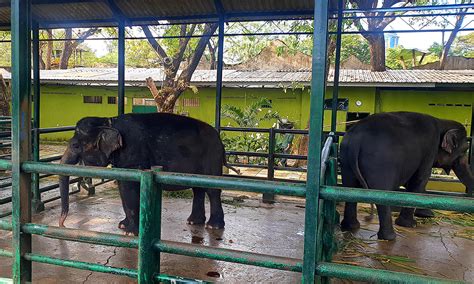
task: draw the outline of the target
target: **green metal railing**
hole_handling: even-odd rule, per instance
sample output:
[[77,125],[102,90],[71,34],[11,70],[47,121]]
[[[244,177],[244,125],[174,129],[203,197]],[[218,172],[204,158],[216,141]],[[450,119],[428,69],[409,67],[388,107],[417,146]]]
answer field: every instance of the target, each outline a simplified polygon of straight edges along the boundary
[[[251,265],[280,270],[301,272],[303,283],[328,282],[331,277],[351,280],[387,283],[456,283],[449,280],[397,272],[332,263],[331,258],[336,249],[334,230],[339,218],[335,209],[335,201],[352,201],[411,207],[474,212],[474,200],[448,196],[437,196],[413,193],[341,188],[336,185],[336,168],[337,146],[332,137],[322,142],[323,103],[325,94],[328,0],[314,2],[313,70],[311,92],[311,113],[309,134],[308,179],[307,184],[270,181],[265,182],[243,179],[160,172],[159,169],[146,171],[112,168],[114,169],[51,164],[39,161],[32,156],[31,109],[31,39],[30,26],[34,29],[33,38],[38,41],[37,24],[31,24],[31,0],[11,0],[12,22],[12,114],[12,161],[0,160],[0,169],[12,170],[12,206],[13,212],[11,222],[0,219],[0,229],[12,231],[12,251],[0,249],[0,257],[13,258],[12,282],[23,283],[32,281],[32,263],[36,262],[91,271],[115,274],[137,279],[139,283],[150,283],[155,281],[181,283],[200,281],[162,274],[160,268],[160,253],[169,253]],[[306,198],[305,215],[304,255],[302,259],[280,257],[227,249],[161,240],[161,215],[162,205],[161,188],[162,184],[171,184],[248,191],[271,194],[300,196]],[[115,234],[56,227],[32,223],[32,175],[48,174],[134,181],[140,182],[140,228],[139,237],[131,237]],[[129,269],[67,259],[61,259],[32,252],[31,240],[33,235],[77,242],[138,249],[138,269]],[[37,85],[40,81],[35,79],[35,95],[39,95]],[[37,67],[38,56],[34,52],[35,62]]]

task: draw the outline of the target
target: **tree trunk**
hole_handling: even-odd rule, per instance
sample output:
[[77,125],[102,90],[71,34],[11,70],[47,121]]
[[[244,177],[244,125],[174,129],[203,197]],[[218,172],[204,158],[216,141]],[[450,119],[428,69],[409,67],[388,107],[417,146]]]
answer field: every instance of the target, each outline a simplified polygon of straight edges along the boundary
[[216,50],[212,45],[210,41],[209,40],[208,47],[210,55],[210,70],[216,70],[217,68],[216,51]]
[[72,44],[71,40],[72,36],[72,30],[71,28],[67,28],[66,30],[65,28],[65,40],[63,46],[62,52],[61,53],[59,65],[59,69],[66,69],[68,68],[68,64],[70,57],[72,54]]
[[369,42],[370,46],[371,66],[371,71],[375,71],[378,72],[382,71],[386,71],[385,60],[385,44],[384,35],[382,34],[372,34],[370,35],[366,35],[365,37]]
[[2,74],[0,74],[0,112],[2,116],[11,116],[10,107],[11,95],[10,90],[3,78]]
[[46,70],[51,70],[52,62],[53,44],[53,43],[51,40],[52,38],[53,40],[53,34],[51,29],[48,29],[47,32],[48,38],[50,41],[47,42],[46,58],[45,67]]
[[461,14],[457,16],[455,25],[445,45],[444,45],[440,59],[440,64],[439,69],[442,70],[445,68],[446,63],[449,52],[452,45],[456,37],[458,32],[462,25],[467,9],[462,11],[461,10]]

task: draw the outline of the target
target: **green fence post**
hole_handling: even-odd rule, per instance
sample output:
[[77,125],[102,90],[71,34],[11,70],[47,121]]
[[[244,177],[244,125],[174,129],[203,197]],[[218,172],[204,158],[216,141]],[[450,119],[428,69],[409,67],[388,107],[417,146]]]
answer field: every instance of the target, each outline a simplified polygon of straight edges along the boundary
[[[140,187],[140,217],[139,240],[138,279],[138,283],[153,283],[154,275],[160,272],[160,253],[155,250],[153,245],[155,241],[161,239],[161,221],[162,193],[161,186],[157,186],[154,181],[153,171],[144,171],[141,176]],[[158,171],[162,168],[156,168],[155,171]]]
[[31,234],[20,233],[22,224],[31,222],[31,175],[26,173],[21,170],[21,163],[30,160],[31,156],[31,98],[30,94],[31,76],[31,36],[30,32],[31,24],[31,0],[11,0],[11,6],[12,59],[12,81],[11,85],[12,91],[12,226],[13,236],[12,240],[13,254],[13,263],[12,274],[14,283],[20,283],[31,282],[31,262],[24,258],[25,254],[31,252]]
[[323,118],[323,107],[326,84],[326,60],[327,40],[328,0],[314,0],[314,23],[312,69],[312,80],[311,89],[309,142],[306,199],[305,220],[304,252],[303,261],[303,283],[315,283],[315,271],[317,259],[317,244],[318,238],[317,234],[319,225],[318,218],[320,218],[319,197],[321,182],[321,150]]
[[[40,118],[40,66],[39,59],[40,61],[39,46],[39,27],[37,22],[34,22],[32,27],[33,35],[33,42],[32,46],[33,52],[33,79],[34,77],[33,88],[34,114],[33,117],[33,161],[37,162],[40,158],[40,144],[39,140]],[[36,213],[43,211],[45,209],[44,204],[41,200],[39,173],[32,173],[32,189],[33,193],[32,208],[33,212]]]

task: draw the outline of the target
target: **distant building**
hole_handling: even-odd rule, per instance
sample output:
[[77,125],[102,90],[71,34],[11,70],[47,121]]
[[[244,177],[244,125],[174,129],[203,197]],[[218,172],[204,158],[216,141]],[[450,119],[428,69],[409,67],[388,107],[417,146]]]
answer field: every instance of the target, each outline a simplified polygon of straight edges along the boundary
[[388,48],[396,48],[399,44],[399,36],[395,33],[385,33],[385,47]]

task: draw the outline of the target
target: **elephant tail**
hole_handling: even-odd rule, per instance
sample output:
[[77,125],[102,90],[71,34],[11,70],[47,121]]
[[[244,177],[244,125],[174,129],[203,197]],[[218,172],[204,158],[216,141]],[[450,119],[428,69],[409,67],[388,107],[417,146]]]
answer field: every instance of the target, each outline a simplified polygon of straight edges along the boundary
[[[352,151],[352,155],[353,155],[350,160],[352,161],[351,165],[352,169],[355,174],[358,181],[359,181],[363,188],[368,189],[369,189],[368,183],[367,182],[360,171],[359,162],[360,145],[359,144],[356,151]],[[369,216],[366,216],[365,219],[367,221],[371,221],[373,218],[375,214],[375,208],[374,204],[370,203],[371,206]]]
[[225,166],[225,167],[230,169],[239,175],[241,175],[242,174],[239,169],[236,168],[232,166],[228,165],[227,161],[224,155],[223,165]]

